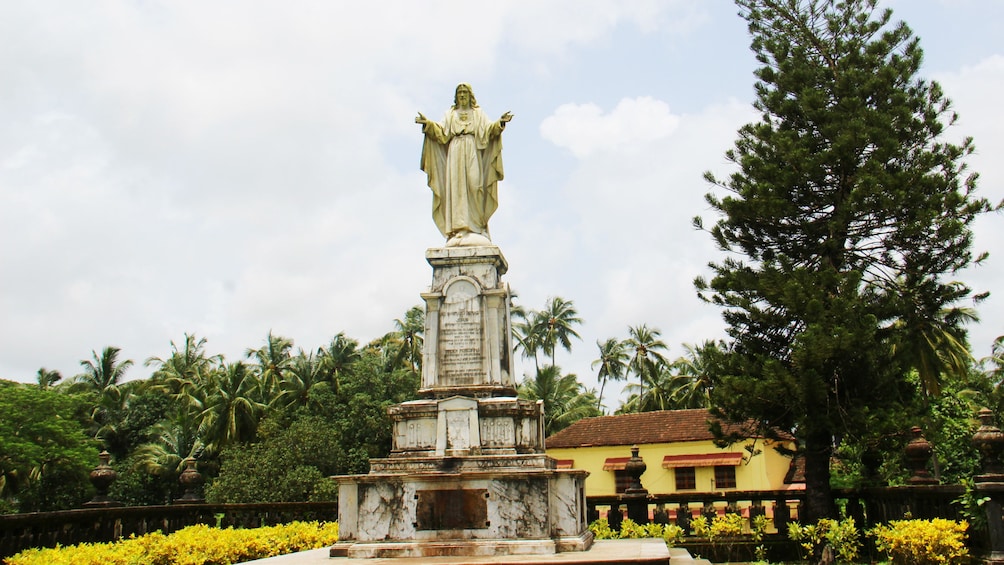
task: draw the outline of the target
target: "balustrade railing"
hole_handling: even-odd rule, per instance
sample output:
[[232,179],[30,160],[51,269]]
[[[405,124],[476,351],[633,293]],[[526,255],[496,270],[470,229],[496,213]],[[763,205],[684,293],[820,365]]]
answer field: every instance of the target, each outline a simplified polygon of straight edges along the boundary
[[[705,515],[710,518],[728,513],[739,514],[748,520],[760,515],[768,517],[768,533],[786,532],[788,522],[799,519],[805,496],[804,490],[779,490],[775,491],[725,491],[694,493],[650,494],[641,502],[645,508],[640,514],[655,522],[676,524],[689,534],[691,520],[698,515]],[[847,515],[854,517],[859,527],[870,527],[877,524],[908,517],[927,519],[934,518],[961,519],[961,508],[954,501],[964,493],[964,487],[957,485],[942,486],[926,485],[922,486],[880,487],[856,489],[838,489],[833,491],[838,503],[845,507]],[[612,528],[617,528],[627,511],[627,506],[637,499],[619,496],[596,496],[586,498],[589,521],[606,516]]]

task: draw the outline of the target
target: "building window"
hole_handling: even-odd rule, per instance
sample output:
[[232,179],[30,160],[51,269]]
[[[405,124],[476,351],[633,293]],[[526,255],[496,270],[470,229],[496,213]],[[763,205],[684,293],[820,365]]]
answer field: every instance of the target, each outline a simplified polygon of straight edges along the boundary
[[620,494],[625,492],[625,490],[631,486],[632,479],[626,470],[614,470],[616,493]]
[[694,467],[677,467],[675,470],[675,476],[676,490],[696,490],[696,476]]
[[735,466],[714,466],[715,489],[732,489],[737,487],[736,483]]

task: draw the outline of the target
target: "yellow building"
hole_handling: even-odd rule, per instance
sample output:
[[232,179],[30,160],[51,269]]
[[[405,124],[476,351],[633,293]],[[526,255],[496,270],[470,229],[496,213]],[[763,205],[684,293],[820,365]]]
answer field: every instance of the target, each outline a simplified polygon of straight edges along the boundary
[[761,438],[723,448],[715,447],[709,423],[713,418],[706,409],[653,412],[586,418],[546,439],[547,455],[558,460],[559,468],[587,469],[590,473],[585,484],[587,497],[619,494],[629,485],[630,479],[624,471],[632,446],[637,445],[647,468],[641,479],[642,484],[652,495],[693,492],[780,490],[804,488],[801,484],[791,484],[792,467],[790,458],[780,454],[774,448],[776,443]]

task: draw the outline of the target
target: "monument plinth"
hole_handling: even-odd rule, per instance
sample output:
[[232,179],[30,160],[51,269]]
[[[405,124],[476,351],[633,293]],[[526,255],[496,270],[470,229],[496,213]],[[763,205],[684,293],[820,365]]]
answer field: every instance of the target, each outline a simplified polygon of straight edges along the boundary
[[445,397],[459,395],[475,397],[515,396],[516,391],[513,377],[509,290],[501,278],[509,266],[497,246],[435,248],[427,250],[426,257],[433,269],[433,280],[429,292],[421,294],[426,306],[425,347],[423,354],[422,387],[419,392],[423,397]]
[[393,442],[390,457],[371,460],[370,474],[336,477],[339,484],[339,543],[332,548],[332,556],[362,557],[403,557],[541,555],[589,549],[593,538],[587,527],[584,486],[586,470],[557,470],[555,461],[544,454],[544,423],[542,403],[516,398],[513,378],[509,290],[501,278],[508,266],[497,246],[432,248],[425,254],[433,270],[433,283],[424,294],[426,318],[421,398],[390,407],[389,413],[393,423]]

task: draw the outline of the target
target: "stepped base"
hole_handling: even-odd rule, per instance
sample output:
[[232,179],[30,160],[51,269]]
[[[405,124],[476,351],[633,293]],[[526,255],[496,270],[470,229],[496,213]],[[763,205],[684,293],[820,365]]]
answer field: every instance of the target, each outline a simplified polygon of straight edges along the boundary
[[[587,551],[563,552],[551,554],[522,554],[467,556],[438,556],[367,558],[343,558],[332,560],[325,558],[323,562],[333,565],[460,565],[483,565],[501,563],[512,565],[533,565],[550,563],[568,565],[673,565],[691,563],[707,563],[702,560],[692,560],[686,550],[679,548],[667,549],[665,543],[658,539],[631,539],[627,540],[607,540],[597,541]],[[330,557],[340,557],[332,553]]]
[[[509,464],[538,457],[509,457],[421,458],[423,470],[416,469],[417,460],[374,460],[375,467],[397,467],[398,473],[375,472],[365,475],[335,477],[339,484],[339,521],[341,542],[336,546],[338,555],[356,558],[395,557],[540,555],[589,549],[593,536],[586,527],[584,481],[588,473],[580,470],[557,470],[541,464],[549,460],[542,456],[534,467],[520,468]],[[471,467],[481,468],[477,471],[443,472],[444,468],[464,469]]]
[[573,538],[564,538],[557,540],[447,540],[431,542],[391,542],[359,543],[341,542],[330,548],[330,556],[368,559],[377,558],[482,557],[494,557],[516,555],[550,555],[562,552],[587,550],[593,542],[591,531]]

